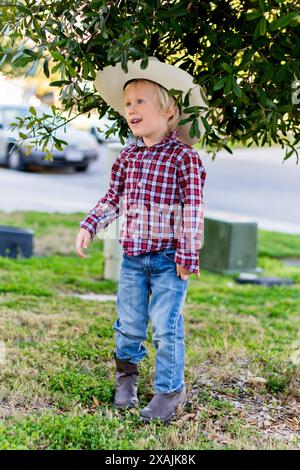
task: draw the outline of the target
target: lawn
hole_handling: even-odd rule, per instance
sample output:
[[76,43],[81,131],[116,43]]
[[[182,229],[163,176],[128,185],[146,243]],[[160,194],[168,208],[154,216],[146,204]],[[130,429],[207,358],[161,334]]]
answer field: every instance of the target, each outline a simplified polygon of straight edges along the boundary
[[[280,449],[300,449],[300,267],[286,264],[284,258],[300,258],[300,236],[259,231],[259,251],[258,266],[263,269],[263,275],[286,276],[294,280],[292,286],[268,287],[236,284],[233,276],[217,274],[202,270],[200,278],[192,275],[184,309],[186,340],[186,375],[188,401],[169,425],[141,422],[137,410],[116,410],[112,405],[114,386],[114,335],[112,324],[116,317],[116,303],[84,300],[74,296],[79,293],[117,294],[117,283],[103,279],[103,241],[96,239],[88,249],[88,258],[84,260],[75,255],[74,246],[79,223],[85,214],[66,215],[31,212],[0,213],[0,224],[31,228],[35,233],[34,258],[0,258],[0,449]],[[150,328],[147,346],[149,354],[140,366],[141,377],[139,385],[140,405],[144,406],[152,396],[154,354]]]

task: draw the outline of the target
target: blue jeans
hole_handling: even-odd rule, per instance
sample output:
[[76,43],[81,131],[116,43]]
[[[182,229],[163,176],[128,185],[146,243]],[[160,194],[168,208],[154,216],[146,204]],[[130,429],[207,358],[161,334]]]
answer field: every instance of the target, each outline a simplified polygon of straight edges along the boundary
[[147,351],[143,343],[147,338],[149,318],[152,325],[152,338],[156,351],[154,386],[155,393],[168,393],[181,390],[184,386],[184,322],[182,310],[190,279],[183,280],[177,274],[174,260],[175,249],[171,247],[158,252],[151,252],[135,256],[129,256],[123,253],[117,299],[117,309],[118,317],[113,326],[116,333],[116,345],[115,354],[119,359],[136,364],[146,356]]

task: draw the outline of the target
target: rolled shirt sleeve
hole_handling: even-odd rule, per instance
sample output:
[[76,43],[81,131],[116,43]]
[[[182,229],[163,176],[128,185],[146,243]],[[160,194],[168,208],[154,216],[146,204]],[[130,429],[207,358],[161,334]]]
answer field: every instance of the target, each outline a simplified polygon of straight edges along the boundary
[[126,170],[125,165],[124,154],[122,150],[112,166],[111,173],[111,178],[109,188],[106,194],[98,201],[96,205],[80,223],[80,227],[85,229],[91,234],[91,240],[93,240],[98,230],[105,228],[117,218],[122,215],[123,209],[120,199],[124,191],[125,183],[125,174]]
[[203,189],[206,177],[206,171],[198,154],[194,149],[190,149],[183,157],[178,168],[178,180],[179,190],[182,207],[181,229],[176,240],[176,251],[174,261],[189,271],[200,276],[199,263],[199,251],[202,246],[204,223],[204,212]]

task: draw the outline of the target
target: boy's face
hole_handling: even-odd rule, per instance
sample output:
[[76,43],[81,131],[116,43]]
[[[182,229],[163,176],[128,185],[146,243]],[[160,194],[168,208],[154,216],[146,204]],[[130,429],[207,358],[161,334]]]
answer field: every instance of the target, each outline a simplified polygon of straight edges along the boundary
[[[154,85],[150,82],[131,82],[126,87],[124,93],[124,103],[127,123],[135,137],[143,137],[145,142],[150,144],[160,138],[168,132],[168,121],[175,111],[171,110],[164,114],[154,99]],[[138,118],[140,121],[136,123],[133,121]]]

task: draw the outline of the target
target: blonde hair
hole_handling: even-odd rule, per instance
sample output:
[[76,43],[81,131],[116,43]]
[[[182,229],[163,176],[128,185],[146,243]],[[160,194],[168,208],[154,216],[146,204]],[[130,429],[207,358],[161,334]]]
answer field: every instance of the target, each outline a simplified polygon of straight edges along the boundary
[[180,120],[180,116],[181,112],[179,106],[175,104],[175,99],[169,95],[167,89],[157,83],[150,80],[144,79],[133,79],[126,82],[123,88],[124,92],[126,87],[129,83],[136,82],[146,83],[149,82],[154,85],[154,99],[160,108],[162,112],[167,112],[170,108],[174,107],[175,111],[173,115],[169,118],[168,125],[168,131],[171,132],[176,129]]

